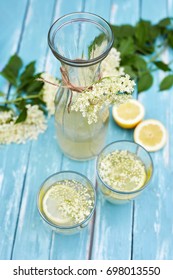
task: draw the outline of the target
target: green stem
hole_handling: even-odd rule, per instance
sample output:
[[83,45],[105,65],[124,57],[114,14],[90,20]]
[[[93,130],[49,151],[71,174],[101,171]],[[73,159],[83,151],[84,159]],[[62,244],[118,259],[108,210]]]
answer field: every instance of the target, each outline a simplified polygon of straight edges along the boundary
[[5,102],[0,102],[0,105],[10,104],[14,104],[19,102],[20,101],[24,100],[31,99],[39,98],[40,96],[40,94],[36,95],[30,95],[26,97],[20,97],[15,99],[9,100],[3,101]]

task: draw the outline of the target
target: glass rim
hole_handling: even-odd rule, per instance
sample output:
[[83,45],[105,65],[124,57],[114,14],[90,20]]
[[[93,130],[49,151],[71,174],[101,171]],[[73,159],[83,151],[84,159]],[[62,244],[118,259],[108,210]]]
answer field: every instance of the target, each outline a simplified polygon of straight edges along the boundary
[[[46,178],[41,185],[38,191],[37,198],[37,208],[39,213],[41,217],[46,223],[52,227],[59,229],[66,230],[70,229],[74,229],[81,226],[91,218],[94,213],[96,205],[96,191],[93,184],[92,183],[86,176],[78,172],[73,171],[69,170],[70,171],[61,171],[54,173]],[[94,203],[93,208],[91,212],[86,218],[86,219],[79,223],[75,224],[71,226],[60,226],[55,224],[47,219],[45,215],[41,212],[39,205],[39,199],[41,191],[44,186],[45,183],[51,178],[52,178],[57,175],[65,174],[66,173],[75,174],[85,179],[90,185],[94,192]]]
[[[114,40],[114,36],[110,25],[105,19],[98,15],[93,13],[87,12],[72,12],[74,13],[69,13],[65,15],[62,16],[55,21],[53,23],[50,28],[48,32],[48,44],[53,53],[57,55],[56,56],[60,61],[64,62],[69,65],[79,67],[81,67],[93,65],[103,60],[108,54],[113,45]],[[84,15],[93,16],[93,17],[101,20],[106,24],[109,29],[110,37],[111,39],[105,51],[100,55],[96,57],[89,60],[77,61],[74,59],[70,59],[63,56],[55,49],[53,44],[52,43],[51,34],[53,27],[55,27],[56,24],[63,19],[67,18],[74,15]],[[86,16],[85,20],[89,21],[93,23],[97,23],[96,21],[88,19],[88,20]],[[81,18],[76,18],[76,20],[79,20]]]
[[[140,192],[146,188],[149,184],[153,176],[154,168],[153,162],[152,158],[150,154],[144,147],[139,144],[129,140],[117,140],[119,141],[114,141],[106,145],[100,152],[97,157],[96,165],[96,169],[97,175],[104,186],[115,193],[125,195],[129,195],[134,194]],[[102,154],[108,147],[114,145],[112,144],[117,144],[119,143],[129,143],[136,146],[141,148],[148,156],[150,160],[151,164],[152,172],[150,177],[148,181],[144,185],[144,186],[136,190],[132,191],[120,191],[113,188],[103,181],[99,173],[99,167],[98,169],[99,160]]]

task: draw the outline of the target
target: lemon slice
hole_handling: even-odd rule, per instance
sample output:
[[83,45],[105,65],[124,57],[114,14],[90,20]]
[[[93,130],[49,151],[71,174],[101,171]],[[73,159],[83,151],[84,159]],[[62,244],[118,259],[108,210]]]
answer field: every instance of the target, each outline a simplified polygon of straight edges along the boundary
[[148,119],[148,120],[143,121],[135,128],[134,133],[134,141],[144,147],[147,151],[151,152],[156,151],[162,148],[166,144],[167,138],[167,133],[165,128],[161,122],[157,120],[152,119]]
[[[42,204],[43,208],[43,211],[47,218],[53,223],[57,225],[67,225],[71,224],[72,220],[73,219],[69,216],[65,215],[61,209],[61,204],[62,202],[60,198],[61,197],[61,187],[63,187],[63,192],[64,190],[64,185],[55,185],[51,187],[50,187],[43,198]],[[68,186],[66,191],[68,192]],[[59,193],[60,195],[58,195]]]
[[129,129],[135,127],[144,117],[145,111],[144,107],[139,101],[135,100],[131,100],[127,102],[118,106],[114,105],[112,110],[112,114],[115,121],[120,127]]
[[146,172],[145,167],[143,163],[140,158],[139,158],[134,154],[125,150],[117,150],[110,153],[103,158],[99,167],[99,172],[102,179],[102,180],[114,189],[123,192],[129,192],[137,190],[144,186],[146,179]]

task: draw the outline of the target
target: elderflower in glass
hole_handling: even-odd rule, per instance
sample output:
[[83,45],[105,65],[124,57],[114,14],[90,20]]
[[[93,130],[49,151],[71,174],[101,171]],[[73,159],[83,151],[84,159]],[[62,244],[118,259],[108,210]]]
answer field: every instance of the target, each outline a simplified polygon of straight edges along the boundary
[[93,185],[88,178],[81,174],[77,172],[71,171],[63,171],[54,174],[47,178],[42,184],[38,193],[37,204],[38,210],[41,217],[45,223],[50,228],[58,233],[67,234],[72,234],[77,233],[87,226],[92,217],[93,216],[96,204],[96,196],[95,189]]
[[140,195],[149,185],[152,177],[153,171],[153,164],[152,159],[149,153],[141,146],[133,142],[123,140],[125,141],[116,141],[109,144],[102,150],[98,156],[97,161],[97,179],[99,188],[106,200],[114,204],[119,204],[126,203]]

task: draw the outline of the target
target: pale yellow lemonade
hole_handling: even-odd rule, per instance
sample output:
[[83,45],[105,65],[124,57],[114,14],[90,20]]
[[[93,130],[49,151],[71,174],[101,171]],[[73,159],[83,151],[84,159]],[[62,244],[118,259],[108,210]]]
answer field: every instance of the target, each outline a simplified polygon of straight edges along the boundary
[[63,181],[58,181],[49,187],[48,190],[40,195],[41,198],[40,209],[42,213],[51,224],[62,227],[67,227],[79,224],[85,220],[91,213],[93,209],[94,205],[94,191],[89,184],[86,186],[74,180],[61,180]]
[[124,150],[116,150],[106,155],[101,158],[98,165],[99,175],[101,179],[109,188],[105,187],[103,183],[99,179],[99,186],[101,190],[108,200],[114,203],[122,203],[133,198],[137,195],[139,190],[143,187],[147,180],[147,174],[145,166],[141,159],[135,154],[131,152]]
[[63,104],[64,100],[62,97],[62,105],[60,101],[56,110],[55,115],[55,120],[57,137],[59,144],[61,148],[68,157],[75,159],[81,160],[93,158],[98,155],[98,154],[103,147],[105,142],[106,134],[108,126],[109,116],[109,110],[107,107],[102,109],[99,116],[97,123],[88,124],[88,119],[82,116],[81,112],[70,111],[69,114],[67,108],[64,109],[64,105]]

